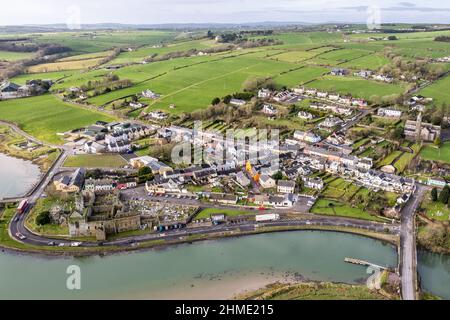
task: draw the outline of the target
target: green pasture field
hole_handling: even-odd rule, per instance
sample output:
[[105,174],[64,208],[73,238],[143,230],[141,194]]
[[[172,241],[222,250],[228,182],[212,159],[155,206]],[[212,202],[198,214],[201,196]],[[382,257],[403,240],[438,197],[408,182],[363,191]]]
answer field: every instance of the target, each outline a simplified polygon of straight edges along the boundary
[[345,63],[340,65],[340,67],[356,69],[362,69],[377,70],[385,65],[389,64],[390,60],[386,58],[379,54],[372,54],[370,55],[364,56]]
[[194,218],[197,219],[206,219],[210,218],[211,215],[218,214],[224,214],[231,217],[235,216],[248,215],[255,215],[258,213],[255,211],[245,211],[241,210],[225,209],[208,208],[203,210]]
[[437,148],[436,146],[432,145],[425,146],[422,150],[420,155],[423,159],[427,160],[436,161],[444,163],[449,163],[450,165],[450,141],[443,143],[441,147]]
[[441,103],[446,103],[446,104],[450,103],[450,76],[448,76],[444,78],[421,90],[419,93],[420,94],[424,96],[433,98],[434,99],[434,103],[439,106],[443,104]]
[[27,81],[32,80],[39,79],[43,79],[57,81],[73,75],[77,71],[61,71],[59,72],[37,73],[28,74],[24,74],[16,76],[11,79],[11,82],[16,83],[20,85],[24,85]]
[[78,55],[74,55],[57,60],[57,62],[64,62],[71,61],[86,60],[99,58],[103,58],[107,56],[113,52],[111,51],[103,51],[101,52],[97,52],[85,54]]
[[[183,112],[190,112],[198,109],[207,107],[215,97],[221,97],[234,92],[240,91],[243,83],[247,79],[251,77],[260,77],[275,76],[291,69],[293,65],[288,63],[274,61],[270,63],[263,59],[251,58],[244,56],[236,56],[197,64],[184,68],[173,70],[155,79],[147,81],[136,86],[96,97],[89,100],[92,104],[101,105],[131,95],[139,93],[143,90],[149,89],[162,95],[160,99],[151,103],[151,108],[161,109],[176,113]],[[168,109],[169,104],[174,104],[178,107],[173,110]]]
[[341,202],[325,199],[319,199],[311,209],[311,213],[325,215],[335,216],[339,216],[353,218],[366,220],[381,221],[382,220],[361,209],[357,208],[350,207],[350,206]]
[[36,54],[34,53],[22,52],[18,52],[4,51],[0,50],[0,61],[5,61],[10,62],[22,60],[31,58]]
[[350,94],[355,97],[358,97],[370,100],[372,96],[377,96],[381,97],[396,94],[400,94],[405,91],[405,87],[400,84],[390,84],[350,77],[342,77],[326,76],[307,84],[311,87],[331,92],[335,91],[344,94]]
[[175,52],[184,52],[193,49],[199,50],[213,47],[218,45],[215,41],[211,40],[202,39],[200,40],[194,40],[190,41],[178,42],[172,44],[168,44],[161,47],[146,46],[134,51],[121,53],[118,57],[111,62],[111,64],[118,64],[134,62],[139,62],[152,55],[156,53],[158,57],[168,53]]
[[67,32],[51,33],[33,34],[32,37],[37,43],[54,43],[68,47],[77,53],[93,53],[108,50],[114,47],[120,47],[125,48],[131,46],[141,46],[157,44],[173,40],[177,34],[177,33],[170,31],[158,31],[154,30],[144,31],[117,31]]
[[63,166],[66,167],[74,167],[95,168],[120,168],[126,165],[128,163],[119,155],[75,155],[67,158]]
[[277,84],[286,86],[290,87],[294,87],[305,83],[313,80],[329,72],[329,69],[321,67],[309,66],[304,67],[284,74],[279,75],[274,78]]
[[51,95],[45,95],[36,97],[4,101],[0,102],[0,119],[10,121],[19,125],[24,131],[41,140],[50,143],[61,143],[63,139],[56,134],[66,132],[70,130],[86,126],[94,123],[99,120],[108,121],[113,121],[114,119],[101,113],[88,110],[66,103]]

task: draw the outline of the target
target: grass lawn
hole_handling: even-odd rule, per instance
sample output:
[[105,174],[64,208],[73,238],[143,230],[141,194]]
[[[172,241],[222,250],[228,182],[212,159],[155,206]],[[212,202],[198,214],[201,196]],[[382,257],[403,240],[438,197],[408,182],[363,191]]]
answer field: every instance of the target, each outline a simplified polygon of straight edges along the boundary
[[335,91],[342,94],[350,94],[354,96],[370,100],[374,96],[382,97],[397,94],[402,94],[405,90],[405,86],[398,84],[390,84],[350,77],[340,77],[326,76],[308,84],[308,87],[310,87],[331,92]]
[[450,100],[450,76],[448,76],[444,78],[421,90],[419,93],[424,96],[433,98],[436,106],[437,105],[439,106],[443,103],[449,104]]
[[29,67],[26,70],[27,73],[38,73],[53,72],[57,72],[69,70],[76,70],[87,69],[99,65],[104,58],[94,58],[92,59],[62,61],[58,62],[41,64]]
[[128,163],[119,155],[75,155],[69,157],[65,162],[63,166],[66,167],[75,167],[96,168],[120,168],[126,165]]
[[312,208],[310,212],[317,214],[335,216],[354,218],[366,220],[381,221],[385,221],[368,213],[358,208],[353,208],[343,203],[331,200],[325,199],[319,199]]
[[429,145],[423,148],[420,155],[423,159],[428,160],[436,161],[446,163],[450,163],[450,141],[446,141],[448,142],[443,143],[441,147],[439,148],[433,145]]
[[228,216],[252,215],[256,215],[257,211],[246,211],[242,210],[224,209],[208,208],[203,210],[194,218],[197,219],[205,219],[210,218],[211,215],[216,214],[224,214]]
[[379,293],[375,290],[368,289],[366,285],[355,285],[326,283],[311,283],[289,284],[284,284],[276,283],[253,292],[249,292],[237,297],[238,299],[249,300],[324,300],[388,300],[388,298]]
[[6,61],[10,62],[22,60],[31,58],[32,57],[36,54],[35,53],[19,52],[4,51],[0,50],[0,61]]
[[421,208],[425,210],[425,214],[430,218],[440,221],[450,221],[450,210],[447,205],[444,204],[438,201],[434,203],[431,199],[431,195],[430,193],[431,192],[427,193],[421,205]]
[[87,110],[77,106],[66,103],[51,95],[45,95],[36,97],[4,101],[0,102],[0,119],[10,121],[18,124],[24,131],[45,142],[58,144],[62,142],[62,138],[56,134],[63,133],[73,129],[80,128],[94,123],[99,120],[108,121],[112,121],[115,119],[99,112]]
[[402,154],[402,152],[397,150],[395,151],[394,151],[387,156],[377,164],[377,167],[381,167],[387,165],[391,165],[394,160]]
[[60,236],[69,236],[69,231],[68,226],[62,226],[54,224],[50,224],[42,226],[38,226],[35,221],[37,216],[41,213],[46,211],[50,211],[53,205],[55,205],[58,201],[54,199],[50,198],[44,199],[39,199],[28,216],[25,223],[28,228],[32,231],[38,233],[47,235]]

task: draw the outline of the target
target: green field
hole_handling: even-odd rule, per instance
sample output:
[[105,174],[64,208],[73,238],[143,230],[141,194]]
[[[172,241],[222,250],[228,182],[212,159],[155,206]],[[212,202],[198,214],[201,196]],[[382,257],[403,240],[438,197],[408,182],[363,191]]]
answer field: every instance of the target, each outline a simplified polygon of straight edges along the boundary
[[76,71],[62,71],[60,72],[50,72],[42,73],[24,74],[16,76],[11,79],[11,82],[21,85],[27,84],[25,83],[30,80],[41,79],[57,81],[73,75]]
[[311,211],[312,213],[324,215],[339,216],[360,219],[367,220],[384,221],[372,215],[367,212],[357,208],[350,207],[350,206],[340,202],[324,199],[319,199],[312,208]]
[[86,126],[94,123],[99,120],[110,121],[114,119],[101,113],[88,110],[66,103],[51,95],[42,96],[23,99],[18,99],[0,102],[0,119],[10,121],[18,124],[23,130],[41,140],[50,143],[61,143],[63,139],[56,134],[66,132],[70,130]]
[[397,84],[389,84],[349,77],[340,77],[326,76],[307,84],[311,87],[332,92],[334,91],[343,94],[350,94],[353,96],[368,99],[375,96],[381,97],[404,93],[405,90],[404,86]]
[[438,201],[434,202],[432,201],[430,192],[428,192],[425,197],[424,200],[421,205],[421,208],[425,210],[425,213],[429,218],[440,221],[450,221],[450,209],[444,204]]
[[435,147],[434,145],[430,145],[423,148],[420,155],[423,159],[428,160],[441,162],[446,163],[450,163],[450,141],[443,143],[441,147],[439,148]]
[[162,42],[174,40],[176,33],[171,31],[158,31],[154,30],[146,31],[131,31],[107,31],[77,32],[69,32],[49,33],[33,34],[32,37],[37,43],[54,43],[69,47],[76,53],[91,53],[103,51],[116,47],[143,46],[143,45],[158,44]]
[[206,219],[210,218],[211,215],[218,214],[224,214],[231,217],[233,216],[250,215],[254,215],[257,213],[254,211],[244,211],[242,210],[224,209],[209,208],[201,211],[195,218],[196,219]]
[[448,76],[427,87],[420,91],[419,93],[424,96],[433,98],[436,105],[440,106],[444,103],[448,104],[450,101],[450,76]]
[[379,54],[372,54],[370,55],[364,56],[345,63],[340,65],[340,67],[356,69],[364,69],[377,70],[385,65],[390,63],[390,61],[386,58]]
[[21,52],[1,51],[0,49],[0,61],[7,61],[9,62],[21,60],[28,59],[34,56],[36,54],[34,53]]
[[128,163],[119,155],[76,155],[74,156],[70,156],[65,162],[63,166],[66,167],[75,167],[96,168],[120,168],[126,165]]

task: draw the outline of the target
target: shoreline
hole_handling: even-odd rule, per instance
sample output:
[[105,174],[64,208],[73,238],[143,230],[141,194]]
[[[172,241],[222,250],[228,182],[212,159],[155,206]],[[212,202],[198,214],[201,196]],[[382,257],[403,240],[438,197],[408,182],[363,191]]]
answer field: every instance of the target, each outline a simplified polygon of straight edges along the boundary
[[266,230],[261,229],[256,231],[237,234],[212,234],[196,238],[179,240],[161,243],[161,240],[152,240],[148,242],[143,242],[140,246],[134,247],[99,247],[87,248],[87,250],[80,249],[64,250],[42,250],[30,248],[25,249],[9,247],[0,243],[0,250],[8,254],[29,255],[44,258],[79,258],[97,256],[103,257],[138,252],[143,252],[157,250],[165,250],[177,246],[194,244],[198,242],[217,241],[232,239],[236,239],[240,237],[245,237],[262,234],[266,234],[282,232],[299,232],[303,231],[318,232],[335,232],[349,234],[368,238],[390,244],[397,248],[399,244],[399,238],[393,235],[377,233],[377,232],[345,227],[321,226],[299,226],[295,227],[278,227],[266,228]]

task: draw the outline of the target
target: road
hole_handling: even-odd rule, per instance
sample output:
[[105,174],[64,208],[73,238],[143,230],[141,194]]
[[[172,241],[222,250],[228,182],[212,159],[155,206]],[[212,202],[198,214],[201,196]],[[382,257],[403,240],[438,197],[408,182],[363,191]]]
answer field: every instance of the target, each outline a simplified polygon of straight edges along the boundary
[[402,295],[403,300],[416,300],[416,290],[417,272],[416,268],[417,262],[415,228],[415,214],[422,200],[427,189],[425,186],[418,184],[416,192],[412,196],[410,200],[401,212],[402,219],[400,235],[401,240],[400,249],[401,269]]
[[[377,232],[384,232],[387,228],[393,235],[399,235],[401,226],[397,225],[379,223],[353,219],[333,217],[323,217],[311,216],[311,219],[298,219],[292,220],[288,219],[271,222],[262,223],[256,226],[255,221],[246,221],[234,224],[227,224],[215,226],[206,226],[196,227],[167,231],[163,233],[150,233],[138,236],[128,237],[110,241],[103,243],[104,247],[113,246],[127,247],[139,245],[141,243],[153,240],[158,240],[162,239],[168,241],[175,240],[192,235],[197,235],[201,234],[206,235],[223,232],[237,231],[251,232],[256,230],[261,227],[283,227],[316,226],[343,227],[354,228]],[[21,216],[19,221],[13,221],[10,227],[11,235],[17,240],[31,245],[40,246],[47,246],[52,241],[56,246],[62,243],[67,244],[71,242],[64,239],[40,236],[32,233],[25,228],[24,223],[26,216]],[[84,242],[81,246],[87,248],[98,247],[98,242]],[[24,240],[19,240],[16,235],[17,231],[28,238]]]

